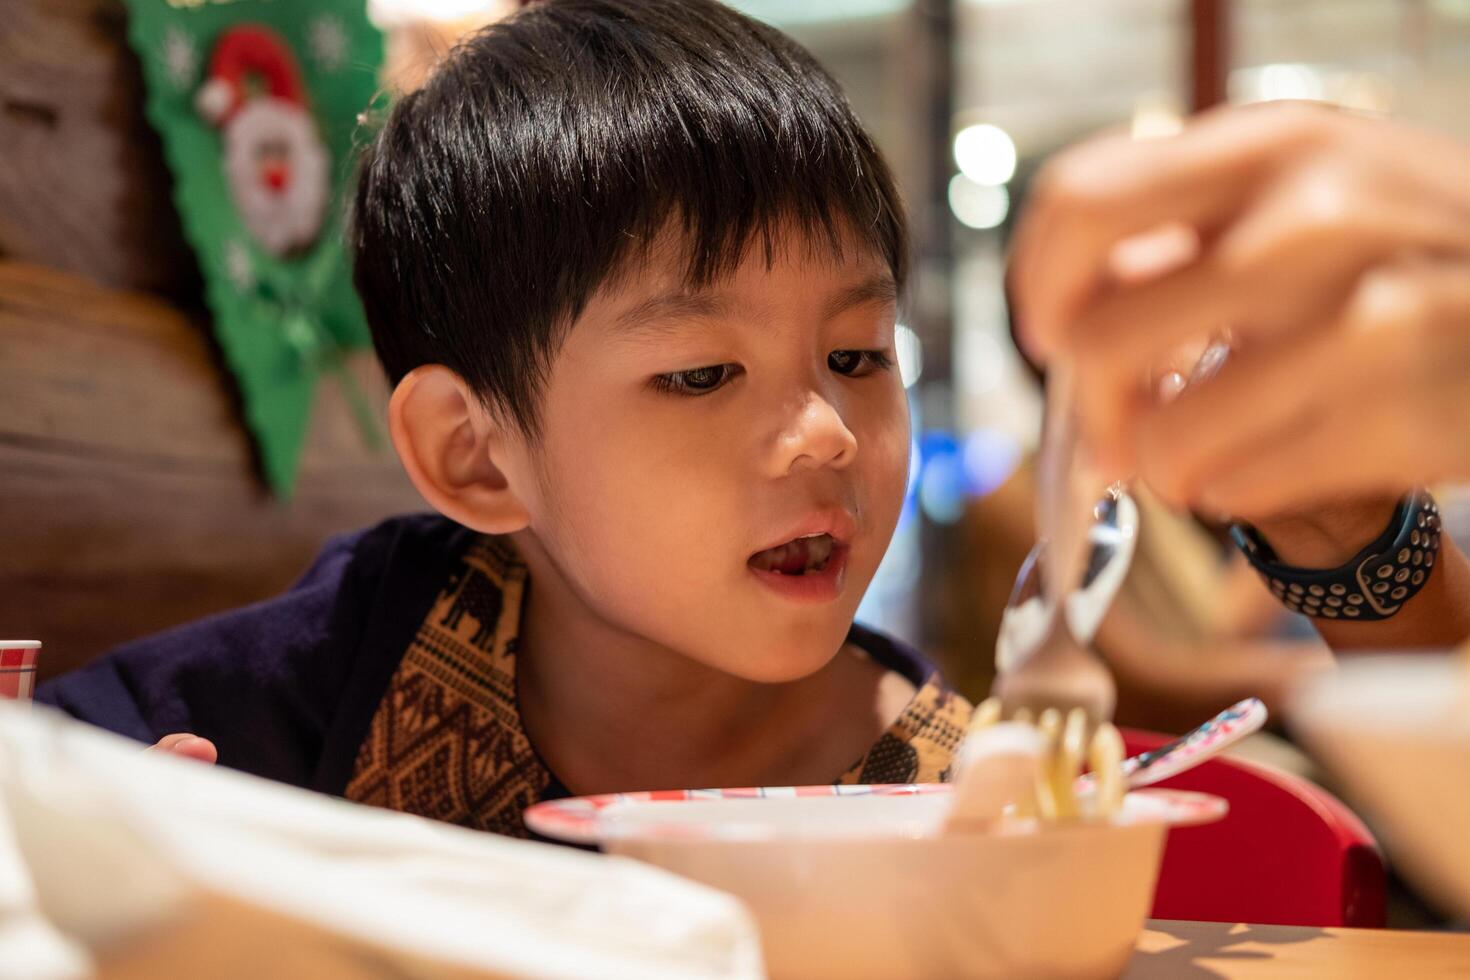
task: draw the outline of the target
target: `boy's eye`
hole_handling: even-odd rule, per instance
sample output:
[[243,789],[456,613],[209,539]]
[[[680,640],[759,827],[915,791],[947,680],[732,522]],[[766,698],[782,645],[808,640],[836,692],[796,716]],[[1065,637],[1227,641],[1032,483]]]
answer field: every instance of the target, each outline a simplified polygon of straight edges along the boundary
[[889,368],[892,362],[886,352],[879,350],[837,350],[828,355],[828,366],[837,373],[849,376],[859,376]]
[[700,395],[709,393],[721,387],[735,376],[740,370],[736,364],[721,364],[655,376],[651,384],[658,390],[670,393],[690,395]]
[[[654,376],[651,382],[652,387],[661,392],[694,396],[708,394],[717,390],[743,372],[736,364],[720,364]],[[844,350],[830,352],[827,360],[830,369],[845,376],[859,377],[892,367],[892,359],[886,352],[879,350]]]

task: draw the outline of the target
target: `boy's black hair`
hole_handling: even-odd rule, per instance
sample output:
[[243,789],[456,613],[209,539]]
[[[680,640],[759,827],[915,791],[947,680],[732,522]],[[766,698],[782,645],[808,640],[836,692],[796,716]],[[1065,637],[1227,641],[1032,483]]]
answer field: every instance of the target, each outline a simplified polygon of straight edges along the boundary
[[542,0],[460,42],[422,88],[400,99],[363,153],[349,238],[356,282],[382,365],[393,383],[426,362],[445,364],[529,437],[539,432],[538,395],[561,336],[599,287],[647,249],[667,226],[684,232],[689,286],[705,286],[737,267],[749,246],[759,241],[770,260],[776,237],[787,226],[840,251],[843,234],[885,259],[901,290],[906,277],[906,223],[891,174],[833,79],[795,41],[712,0]]

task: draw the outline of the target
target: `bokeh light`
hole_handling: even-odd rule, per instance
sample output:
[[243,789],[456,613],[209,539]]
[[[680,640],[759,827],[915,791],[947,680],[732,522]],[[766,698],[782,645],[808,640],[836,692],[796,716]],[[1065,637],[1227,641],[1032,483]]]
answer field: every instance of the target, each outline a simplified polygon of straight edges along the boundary
[[1017,161],[1017,149],[1011,137],[999,127],[991,124],[976,124],[965,127],[956,135],[953,148],[955,161],[961,172],[977,184],[995,186],[1004,185],[1014,175]]
[[1002,224],[1009,212],[1010,200],[1006,187],[977,183],[964,173],[959,173],[951,179],[948,190],[948,198],[951,209],[959,221],[968,227],[982,230],[995,228]]
[[908,389],[917,382],[923,372],[923,345],[916,332],[904,324],[897,324],[895,330],[895,344],[897,361],[903,386]]

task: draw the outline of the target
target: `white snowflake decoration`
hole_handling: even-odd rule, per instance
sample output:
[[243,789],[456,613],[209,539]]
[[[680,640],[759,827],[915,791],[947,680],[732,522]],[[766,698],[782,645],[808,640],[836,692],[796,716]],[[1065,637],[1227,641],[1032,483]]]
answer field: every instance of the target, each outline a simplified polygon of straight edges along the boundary
[[188,34],[176,27],[171,26],[166,29],[162,43],[162,57],[169,80],[174,87],[180,90],[186,90],[192,87],[196,81],[199,69],[199,54],[193,38]]
[[226,276],[238,292],[245,293],[253,289],[256,283],[254,266],[248,247],[236,238],[225,243],[224,259]]
[[347,56],[348,38],[344,26],[338,17],[323,14],[312,21],[308,29],[308,43],[313,61],[320,70],[330,73],[338,70],[343,64]]

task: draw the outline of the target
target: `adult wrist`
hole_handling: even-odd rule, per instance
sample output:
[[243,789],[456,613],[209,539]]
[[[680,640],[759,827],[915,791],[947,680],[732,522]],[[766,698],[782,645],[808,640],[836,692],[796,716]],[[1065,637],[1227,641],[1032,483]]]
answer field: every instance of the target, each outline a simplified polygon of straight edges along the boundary
[[1325,569],[1338,567],[1360,552],[1362,548],[1382,534],[1401,501],[1397,496],[1329,504],[1305,511],[1249,522],[1283,564],[1310,569]]
[[[1230,534],[1267,586],[1289,609],[1319,618],[1372,622],[1393,618],[1428,582],[1439,554],[1441,530],[1437,506],[1426,490],[1416,490],[1397,502],[1381,530],[1342,562],[1337,559],[1360,539],[1363,525],[1378,509],[1371,505],[1360,508],[1324,510],[1310,521],[1300,519],[1275,526],[1276,541],[1269,540],[1259,528],[1248,524],[1233,524]],[[1278,542],[1289,549],[1286,556],[1277,551]]]

